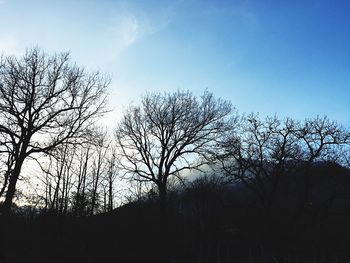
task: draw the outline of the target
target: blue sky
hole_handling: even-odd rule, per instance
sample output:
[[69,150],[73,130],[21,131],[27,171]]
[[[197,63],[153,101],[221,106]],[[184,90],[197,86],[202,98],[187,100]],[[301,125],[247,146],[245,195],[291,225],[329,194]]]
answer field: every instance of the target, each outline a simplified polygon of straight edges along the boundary
[[122,1],[58,0],[54,1],[34,0],[0,0],[0,50],[6,54],[21,54],[27,47],[38,46],[49,52],[70,51],[73,60],[91,70],[99,70],[112,76],[110,105],[115,111],[107,117],[109,121],[117,120],[123,109],[132,101],[137,103],[141,95],[147,91],[173,91],[179,89],[190,90],[196,95],[207,89],[219,97],[231,100],[240,112],[258,112],[262,115],[276,114],[281,117],[288,116],[299,119],[323,114],[350,126],[350,1],[332,0],[274,1],[270,0],[210,1],[189,0],[177,1]]

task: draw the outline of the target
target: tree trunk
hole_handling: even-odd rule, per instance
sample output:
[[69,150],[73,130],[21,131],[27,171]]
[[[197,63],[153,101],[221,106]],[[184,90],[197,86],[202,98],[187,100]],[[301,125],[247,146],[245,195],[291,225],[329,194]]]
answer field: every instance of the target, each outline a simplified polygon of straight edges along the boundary
[[0,197],[2,196],[5,191],[5,190],[7,186],[10,173],[10,169],[9,167],[5,174],[4,178],[4,182],[2,187],[0,191]]
[[96,208],[97,195],[99,179],[100,168],[99,167],[96,173],[96,177],[94,182],[93,183],[93,188],[91,203],[91,208],[90,215],[93,215],[94,214],[95,206]]
[[16,184],[20,174],[21,168],[25,158],[23,157],[19,157],[16,162],[15,165],[15,166],[10,176],[9,181],[8,189],[7,190],[5,200],[2,207],[2,213],[5,215],[7,215],[11,213],[11,211],[12,201],[15,194],[16,188]]
[[108,197],[108,211],[112,211],[113,209],[113,183],[111,178],[109,178],[109,182]]

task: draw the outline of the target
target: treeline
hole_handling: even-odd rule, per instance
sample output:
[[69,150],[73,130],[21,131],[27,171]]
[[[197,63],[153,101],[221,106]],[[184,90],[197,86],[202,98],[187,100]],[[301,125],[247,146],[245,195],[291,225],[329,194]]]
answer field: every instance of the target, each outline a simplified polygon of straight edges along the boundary
[[[3,201],[1,212],[8,215],[16,197],[19,205],[29,204],[43,211],[63,215],[85,216],[111,211],[116,207],[131,200],[148,195],[158,196],[161,211],[166,212],[170,184],[190,184],[191,178],[185,176],[188,171],[211,172],[223,177],[231,184],[242,184],[256,195],[266,218],[271,215],[281,178],[302,170],[304,183],[295,213],[292,217],[295,221],[302,215],[310,196],[310,177],[308,172],[315,163],[323,161],[333,161],[345,167],[349,167],[349,152],[350,134],[348,129],[326,117],[319,117],[299,121],[288,118],[282,120],[276,117],[261,118],[256,114],[239,114],[228,101],[215,98],[212,93],[206,91],[199,97],[187,91],[179,91],[172,93],[146,93],[138,106],[132,105],[127,109],[113,132],[98,128],[98,121],[107,110],[107,90],[110,80],[99,73],[89,73],[70,62],[68,54],[58,54],[51,56],[38,49],[27,50],[23,57],[3,56],[0,62],[0,134],[1,184],[0,197]],[[18,184],[23,178],[36,185],[35,194],[24,200],[18,190]],[[24,167],[35,163],[41,168],[38,175],[24,173]]]

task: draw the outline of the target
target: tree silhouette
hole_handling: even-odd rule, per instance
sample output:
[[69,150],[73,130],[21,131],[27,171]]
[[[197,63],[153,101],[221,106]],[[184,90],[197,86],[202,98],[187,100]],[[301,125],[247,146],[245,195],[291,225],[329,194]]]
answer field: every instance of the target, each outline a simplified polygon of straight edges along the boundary
[[106,97],[106,89],[110,81],[97,72],[90,74],[70,62],[68,52],[51,56],[36,48],[28,51],[20,59],[12,56],[5,56],[0,59],[0,131],[2,139],[0,143],[1,152],[9,154],[14,162],[9,171],[8,185],[5,200],[3,206],[3,213],[9,213],[23,163],[29,156],[34,157],[39,153],[48,153],[58,146],[68,142],[72,142],[76,139],[80,139],[88,132],[93,120],[105,113]]
[[143,98],[140,106],[131,106],[126,112],[115,133],[117,143],[122,151],[120,162],[123,170],[135,180],[153,182],[157,187],[161,206],[164,210],[167,197],[167,184],[169,177],[179,176],[181,171],[192,169],[198,169],[204,164],[209,162],[208,150],[215,146],[216,142],[222,138],[226,131],[230,130],[230,120],[231,106],[229,102],[219,99],[215,99],[211,93],[205,92],[199,99],[188,92],[179,91],[171,94],[164,94],[158,93],[148,94]]
[[309,171],[313,163],[317,161],[326,161],[335,159],[340,152],[341,146],[349,143],[349,131],[336,122],[330,120],[326,117],[318,117],[301,122],[291,119],[280,120],[276,117],[267,117],[264,121],[256,114],[251,114],[242,118],[240,124],[222,144],[221,150],[218,154],[218,158],[221,162],[221,168],[225,174],[244,184],[247,188],[253,191],[258,198],[268,219],[271,216],[272,208],[281,178],[292,171],[300,173],[302,171],[305,180],[303,192],[300,196],[300,201],[299,208],[295,214],[295,219],[301,215],[309,198],[310,184],[310,175]]

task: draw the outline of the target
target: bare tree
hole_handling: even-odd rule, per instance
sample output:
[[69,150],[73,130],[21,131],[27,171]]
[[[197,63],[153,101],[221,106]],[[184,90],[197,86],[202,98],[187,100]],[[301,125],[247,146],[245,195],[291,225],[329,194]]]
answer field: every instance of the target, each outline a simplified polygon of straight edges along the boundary
[[72,170],[74,163],[76,149],[76,145],[64,144],[59,146],[47,156],[48,161],[43,162],[43,158],[37,161],[41,169],[44,174],[44,180],[40,177],[38,178],[43,184],[45,188],[45,192],[42,198],[45,202],[45,209],[49,209],[49,211],[62,214],[66,214],[68,209],[68,205],[70,200],[70,193],[72,189],[73,185],[73,175]]
[[256,114],[251,114],[242,117],[236,130],[230,134],[223,143],[221,151],[217,154],[220,161],[222,170],[225,174],[233,179],[242,183],[256,195],[267,217],[270,217],[270,211],[278,185],[287,168],[287,164],[300,159],[300,146],[294,133],[298,123],[290,119],[282,121],[275,117],[269,117],[262,119]]
[[100,130],[96,130],[96,134],[94,143],[94,147],[95,155],[93,161],[93,167],[91,177],[92,182],[91,193],[91,202],[90,215],[94,214],[97,204],[99,192],[99,187],[101,183],[103,175],[107,173],[107,156],[110,144],[108,139],[106,130],[98,129]]
[[101,191],[104,185],[107,185],[108,176],[107,165],[109,160],[107,154],[109,154],[109,143],[107,136],[106,131],[95,128],[91,131],[90,141],[77,145],[64,144],[58,147],[47,157],[50,160],[41,164],[45,159],[41,158],[41,162],[38,162],[44,174],[44,178],[39,177],[45,187],[44,191],[43,200],[45,200],[45,207],[52,211],[63,215],[67,214],[68,210],[74,214],[80,216],[91,215],[97,212],[100,204]]
[[231,121],[230,115],[231,111],[231,103],[220,99],[215,99],[211,93],[205,92],[199,99],[188,92],[179,91],[171,94],[164,94],[158,93],[148,94],[143,98],[140,106],[131,106],[126,112],[115,133],[116,140],[121,150],[121,157],[120,162],[123,169],[132,179],[154,183],[157,187],[159,195],[161,207],[165,208],[167,197],[167,184],[169,177],[178,177],[183,170],[198,169],[204,164],[209,162],[208,152],[223,135],[230,129]]
[[79,148],[79,152],[77,156],[78,161],[75,173],[77,178],[76,181],[76,188],[74,192],[73,203],[73,215],[84,215],[88,211],[85,211],[87,205],[86,201],[87,197],[86,190],[87,186],[88,168],[91,162],[91,158],[92,146],[88,143],[86,143]]
[[111,145],[110,152],[110,153],[107,160],[107,171],[104,180],[106,188],[105,195],[106,195],[105,200],[105,211],[112,211],[114,208],[114,201],[115,189],[114,184],[118,174],[117,159],[117,155],[116,148],[112,146]]
[[332,121],[328,118],[326,116],[322,117],[317,116],[316,118],[310,119],[305,120],[302,124],[299,125],[295,132],[296,137],[300,140],[300,142],[303,146],[303,159],[309,163],[319,160],[330,159],[336,158],[335,154],[337,149],[341,146],[345,144],[349,143],[350,135],[349,131],[340,124],[335,121]]
[[296,222],[300,216],[301,216],[305,209],[309,199],[311,184],[311,176],[310,169],[313,163],[317,161],[337,161],[340,156],[342,146],[347,145],[350,139],[350,133],[348,129],[346,129],[340,124],[335,121],[331,121],[327,116],[321,117],[317,116],[316,118],[305,120],[301,125],[300,123],[294,133],[298,139],[302,150],[301,155],[304,162],[305,162],[304,175],[305,180],[303,193],[300,196],[299,206],[295,214],[292,219],[292,222]]
[[310,181],[310,175],[309,170],[312,164],[318,160],[328,160],[336,158],[338,148],[349,141],[349,132],[337,123],[331,121],[325,117],[321,118],[319,117],[301,122],[290,119],[286,119],[282,121],[275,117],[268,117],[262,121],[257,114],[251,114],[242,118],[240,124],[226,139],[222,145],[222,150],[219,154],[218,158],[221,162],[221,166],[225,174],[241,182],[249,189],[253,191],[260,200],[266,214],[269,218],[271,211],[271,207],[274,201],[275,195],[282,176],[294,169],[301,167],[304,174],[305,182],[305,190],[301,197],[300,208],[296,214],[300,215],[309,197]]
[[58,146],[74,139],[79,139],[85,134],[93,121],[104,113],[106,101],[106,91],[109,81],[98,73],[88,74],[85,70],[70,63],[68,53],[50,56],[38,49],[28,50],[22,58],[18,58],[11,56],[2,57],[0,63],[0,133],[2,134],[1,151],[6,152],[13,157],[14,163],[9,175],[9,180],[3,208],[4,213],[10,212],[13,197],[16,190],[16,186],[24,162],[30,156],[40,153],[48,153]]

